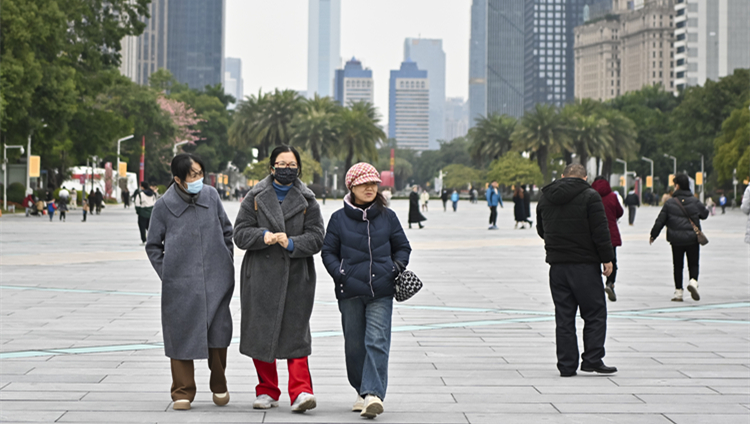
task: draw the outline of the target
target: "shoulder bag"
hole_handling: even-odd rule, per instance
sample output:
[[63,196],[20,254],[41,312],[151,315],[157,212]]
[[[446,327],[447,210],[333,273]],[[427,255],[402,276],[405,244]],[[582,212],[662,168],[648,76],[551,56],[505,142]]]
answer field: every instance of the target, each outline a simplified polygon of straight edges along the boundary
[[681,200],[677,198],[674,199],[682,210],[685,215],[688,219],[697,237],[698,243],[701,245],[706,245],[709,241],[705,235],[697,225],[693,222],[683,204]]
[[395,290],[394,297],[399,303],[407,300],[414,296],[423,286],[423,284],[413,271],[406,270],[404,266],[398,261],[393,261],[396,267],[398,272],[394,282]]

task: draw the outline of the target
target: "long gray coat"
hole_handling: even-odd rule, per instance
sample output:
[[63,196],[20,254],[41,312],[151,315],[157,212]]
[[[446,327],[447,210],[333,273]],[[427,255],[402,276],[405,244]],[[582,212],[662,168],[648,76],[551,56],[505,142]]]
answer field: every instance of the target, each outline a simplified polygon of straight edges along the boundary
[[[247,250],[242,264],[241,285],[241,302],[242,312],[241,325],[240,352],[253,358],[268,362],[278,359],[300,358],[311,354],[311,336],[309,322],[313,307],[316,279],[313,256],[321,250],[324,234],[324,228],[319,206],[312,192],[297,179],[282,203],[278,201],[272,182],[272,177],[268,177],[257,184],[245,197],[235,222],[234,241],[238,248]],[[294,250],[290,252],[277,244],[267,246],[264,241],[265,230],[275,233],[283,231],[294,244]]]
[[213,187],[205,185],[194,204],[189,204],[176,193],[177,188],[173,184],[155,204],[150,221],[146,249],[148,256],[162,283],[161,311],[164,342],[166,356],[180,360],[203,359],[208,358],[208,348],[224,348],[230,345],[232,334],[232,322],[229,305],[234,289],[234,265],[233,260],[232,225],[225,212],[217,192]]

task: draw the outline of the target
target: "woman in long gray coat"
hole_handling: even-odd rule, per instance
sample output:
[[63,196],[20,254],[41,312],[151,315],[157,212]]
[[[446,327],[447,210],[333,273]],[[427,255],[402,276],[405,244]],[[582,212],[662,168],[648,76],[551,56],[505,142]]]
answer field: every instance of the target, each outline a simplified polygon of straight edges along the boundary
[[210,384],[214,403],[220,406],[227,405],[229,398],[225,375],[227,349],[232,339],[232,321],[229,305],[234,290],[233,235],[232,225],[225,212],[218,194],[213,187],[203,186],[204,166],[199,158],[190,154],[179,154],[173,159],[171,165],[173,180],[169,188],[153,207],[147,239],[146,250],[151,263],[162,282],[161,312],[165,353],[171,360],[173,409],[188,410],[196,394],[193,359],[207,359],[211,371]]
[[255,409],[266,409],[277,406],[280,395],[275,359],[286,359],[289,371],[289,392],[293,412],[303,412],[316,406],[307,358],[311,353],[311,336],[309,323],[314,301],[316,278],[313,256],[322,248],[324,232],[320,209],[313,193],[298,178],[302,171],[299,153],[291,146],[281,146],[274,149],[270,156],[271,175],[253,187],[242,202],[235,224],[234,241],[238,248],[247,250],[242,266],[241,289],[241,304],[242,310],[240,352],[253,358],[259,381],[256,390]]

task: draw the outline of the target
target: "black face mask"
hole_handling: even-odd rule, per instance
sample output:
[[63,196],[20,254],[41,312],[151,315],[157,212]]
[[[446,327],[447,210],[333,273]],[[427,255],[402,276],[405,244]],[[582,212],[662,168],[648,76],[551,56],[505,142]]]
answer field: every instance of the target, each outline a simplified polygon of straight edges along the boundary
[[283,185],[288,185],[294,182],[297,177],[298,173],[298,168],[278,168],[274,168],[275,172],[274,177],[277,182]]

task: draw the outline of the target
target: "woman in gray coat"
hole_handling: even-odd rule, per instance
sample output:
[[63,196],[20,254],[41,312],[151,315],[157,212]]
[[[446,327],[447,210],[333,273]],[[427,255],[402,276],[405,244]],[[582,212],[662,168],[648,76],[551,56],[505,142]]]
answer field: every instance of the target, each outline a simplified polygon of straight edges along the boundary
[[292,146],[281,146],[274,149],[270,156],[271,175],[254,186],[242,202],[235,224],[234,241],[238,248],[247,250],[242,264],[241,291],[242,318],[241,323],[240,352],[253,358],[259,381],[256,390],[255,409],[266,409],[277,406],[280,395],[275,359],[286,359],[289,371],[289,392],[293,412],[303,412],[316,406],[307,358],[311,353],[311,336],[309,323],[314,301],[316,278],[313,256],[321,250],[324,232],[320,209],[314,195],[298,178],[303,170],[299,154]]
[[155,202],[150,220],[146,250],[151,263],[162,282],[161,312],[165,353],[171,360],[173,409],[188,410],[196,394],[193,359],[207,359],[211,371],[210,384],[214,403],[220,406],[227,405],[229,398],[225,375],[227,349],[232,339],[232,321],[229,305],[234,289],[234,276],[232,226],[225,212],[218,194],[213,187],[203,186],[204,166],[199,158],[190,154],[179,154],[173,159],[171,165],[173,180],[165,194]]

